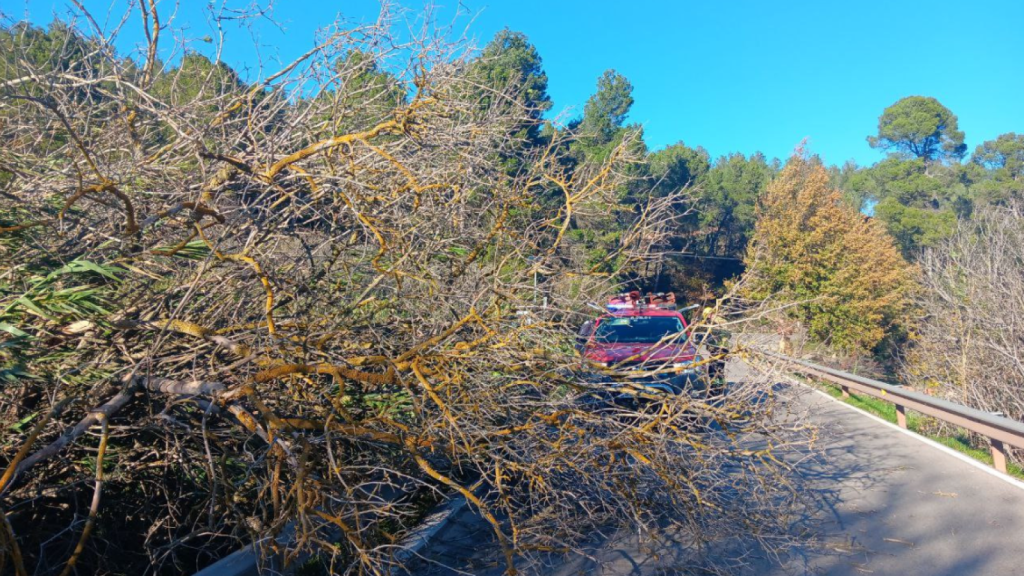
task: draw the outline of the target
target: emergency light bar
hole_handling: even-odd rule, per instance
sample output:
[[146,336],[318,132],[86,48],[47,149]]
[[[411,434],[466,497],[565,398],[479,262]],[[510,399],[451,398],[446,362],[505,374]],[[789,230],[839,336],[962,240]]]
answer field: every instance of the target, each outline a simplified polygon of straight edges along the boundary
[[607,309],[612,312],[630,310],[656,309],[669,310],[676,310],[676,301],[675,294],[671,292],[667,293],[649,293],[645,296],[638,291],[633,291],[610,298],[607,304]]

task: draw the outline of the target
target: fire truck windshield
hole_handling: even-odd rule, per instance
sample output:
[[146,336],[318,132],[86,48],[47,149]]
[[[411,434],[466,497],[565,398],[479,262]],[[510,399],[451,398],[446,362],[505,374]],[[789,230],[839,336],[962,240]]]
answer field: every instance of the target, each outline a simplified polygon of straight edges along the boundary
[[679,318],[664,316],[631,316],[627,317],[612,317],[603,319],[597,328],[594,338],[597,343],[656,343],[663,339],[670,340],[674,334],[682,337],[683,326]]

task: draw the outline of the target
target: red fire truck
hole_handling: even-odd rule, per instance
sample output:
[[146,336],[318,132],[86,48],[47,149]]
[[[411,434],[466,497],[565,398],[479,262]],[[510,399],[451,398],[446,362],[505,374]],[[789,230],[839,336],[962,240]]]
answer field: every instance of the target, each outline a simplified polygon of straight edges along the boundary
[[615,388],[674,394],[706,390],[709,378],[697,349],[690,340],[687,320],[677,308],[674,293],[643,294],[635,291],[611,298],[607,304],[608,312],[585,324],[579,332],[577,344],[586,365]]

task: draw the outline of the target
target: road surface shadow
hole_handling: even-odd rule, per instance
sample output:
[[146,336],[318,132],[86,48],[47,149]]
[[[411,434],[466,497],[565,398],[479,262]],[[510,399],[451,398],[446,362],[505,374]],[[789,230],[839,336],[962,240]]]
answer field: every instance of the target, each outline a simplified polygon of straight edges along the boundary
[[[571,554],[541,554],[517,559],[519,574],[626,576],[688,574],[735,574],[860,576],[865,574],[946,576],[1024,574],[1024,491],[799,385],[779,384],[770,392],[783,399],[785,418],[817,425],[815,444],[782,452],[791,472],[787,479],[801,498],[787,519],[788,530],[761,541],[755,538],[736,539],[699,546],[684,532],[667,523],[643,535],[610,526]],[[410,570],[413,575],[432,576],[455,574],[498,576],[506,570],[491,528],[468,508],[437,537]]]
[[[569,575],[580,574],[616,575],[740,573],[763,573],[786,564],[800,566],[823,554],[843,554],[817,537],[829,523],[840,517],[834,512],[840,495],[835,486],[844,485],[867,489],[875,479],[855,461],[845,458],[843,466],[828,465],[829,453],[814,446],[782,453],[792,472],[788,480],[792,485],[789,493],[800,496],[794,506],[779,506],[789,511],[789,529],[785,535],[765,535],[764,540],[737,539],[698,544],[688,535],[693,533],[666,521],[643,535],[610,526],[586,542],[573,554],[536,554],[518,559],[517,568],[521,574]],[[424,576],[448,574],[501,575],[506,569],[495,538],[488,525],[468,508],[440,532],[421,557],[410,565],[411,573]],[[791,394],[789,386],[781,383],[773,393]],[[772,549],[782,544],[783,539],[789,540],[781,557]],[[756,449],[760,447],[756,441],[750,441],[749,448]]]

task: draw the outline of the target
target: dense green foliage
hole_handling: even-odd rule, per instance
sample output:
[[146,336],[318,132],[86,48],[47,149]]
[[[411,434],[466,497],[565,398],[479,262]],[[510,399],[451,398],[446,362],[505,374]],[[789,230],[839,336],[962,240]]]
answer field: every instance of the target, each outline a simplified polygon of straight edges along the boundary
[[887,230],[896,240],[906,258],[916,260],[924,249],[935,247],[955,230],[957,219],[969,218],[976,209],[992,204],[1002,204],[1020,197],[1023,193],[1024,139],[1011,132],[977,147],[969,162],[961,163],[965,150],[964,133],[958,130],[957,117],[934,98],[906,97],[885,110],[879,120],[878,134],[868,138],[870,145],[890,151],[889,156],[871,167],[859,167],[852,163],[832,169],[832,181],[851,205],[872,214],[884,223]]
[[548,78],[543,70],[541,56],[524,34],[506,29],[498,33],[471,64],[466,76],[473,82],[478,84],[481,94],[480,104],[483,108],[491,105],[493,101],[508,98],[515,104],[524,107],[532,118],[539,119],[544,112],[551,108],[552,103],[547,93]]
[[1020,135],[1011,132],[999,136],[994,140],[987,141],[977,147],[971,159],[971,163],[965,167],[965,179],[973,184],[974,195],[981,201],[1002,206],[1012,200],[1024,198],[1024,134]]
[[[498,33],[469,65],[466,74],[471,93],[466,97],[476,101],[481,110],[501,110],[514,107],[526,112],[524,122],[517,126],[510,127],[510,137],[528,147],[540,147],[540,120],[543,114],[552,107],[552,103],[547,93],[547,76],[543,70],[541,57],[536,49],[523,34],[505,29]],[[505,154],[501,160],[510,175],[525,169],[521,159],[528,154],[522,150],[517,154]]]
[[719,159],[708,173],[701,187],[702,208],[700,214],[700,228],[706,235],[705,251],[711,255],[731,257],[741,257],[746,249],[756,218],[755,209],[757,201],[779,169],[777,163],[769,163],[762,153],[755,153],[748,158],[740,154],[733,154]]
[[880,119],[877,135],[867,138],[872,147],[896,151],[897,153],[927,160],[960,159],[966,150],[964,143],[964,133],[958,130],[958,119],[953,113],[934,98],[917,96],[911,96],[902,99],[886,109]]
[[608,154],[613,143],[622,137],[626,118],[634,102],[632,95],[633,86],[625,77],[613,70],[608,70],[598,79],[596,92],[588,100],[584,108],[584,115],[579,127],[584,137],[583,151],[587,156],[598,157]]

